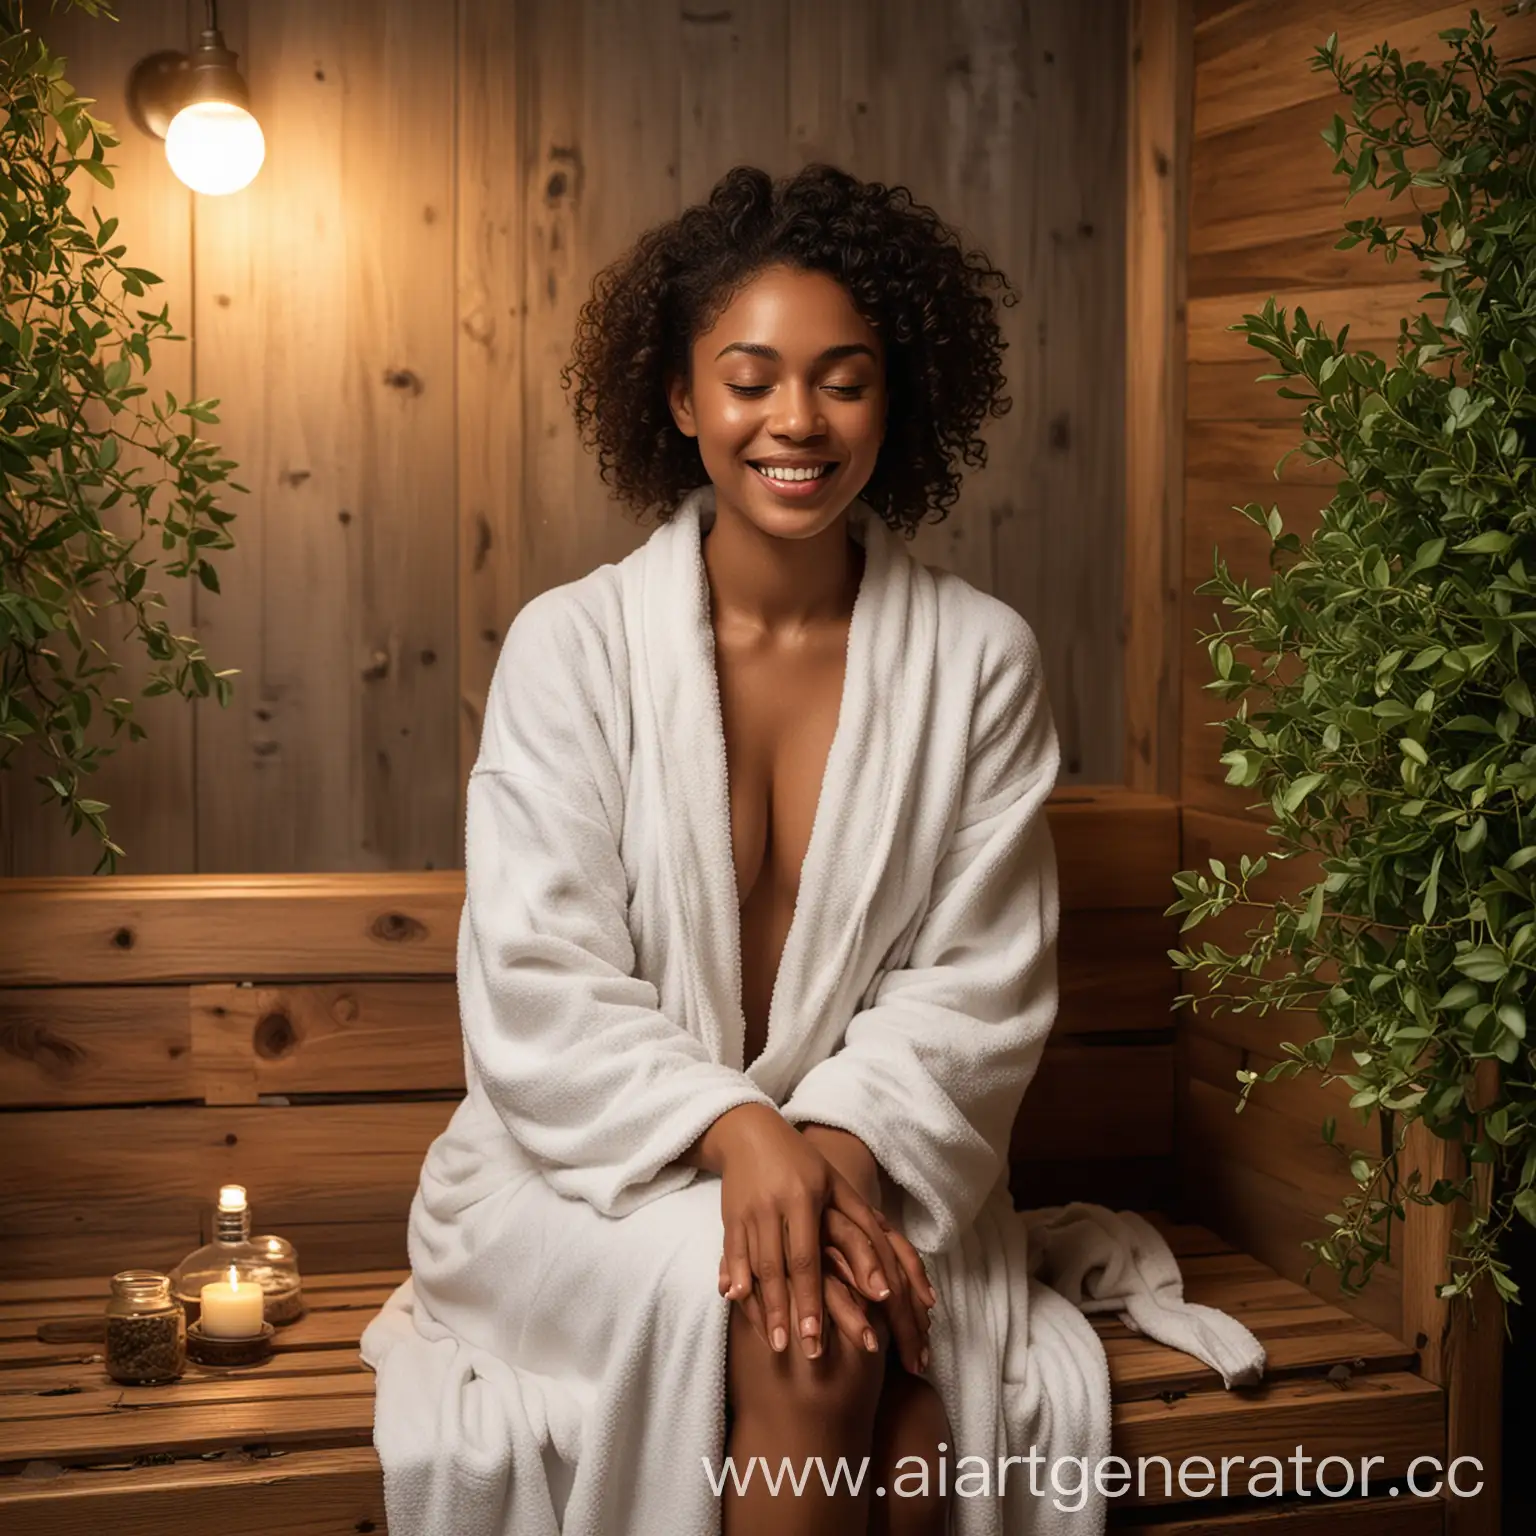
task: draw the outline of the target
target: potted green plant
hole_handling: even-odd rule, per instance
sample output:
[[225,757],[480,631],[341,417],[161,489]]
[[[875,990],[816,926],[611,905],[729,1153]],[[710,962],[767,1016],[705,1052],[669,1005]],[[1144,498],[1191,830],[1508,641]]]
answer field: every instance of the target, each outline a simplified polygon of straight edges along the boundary
[[[91,228],[69,208],[69,180],[79,172],[113,186],[104,153],[120,142],[64,79],[64,63],[25,22],[21,0],[0,0],[0,88],[6,108],[0,127],[0,211],[4,217],[0,318],[0,767],[9,768],[22,742],[35,741],[47,763],[36,779],[78,832],[87,823],[102,843],[97,872],[113,872],[123,851],[106,830],[107,804],[82,793],[82,781],[116,746],[92,737],[102,720],[134,741],[146,735],[129,699],[102,691],[120,665],[86,629],[101,609],[115,605],[153,664],[142,694],[214,695],[227,706],[236,669],[214,672],[195,638],[176,634],[151,612],[165,601],[148,583],[157,563],[139,550],[157,528],[161,553],[172,552],[159,574],[220,590],[210,555],[234,545],[226,527],[235,517],[215,499],[235,465],[195,432],[198,423],[216,423],[215,400],[147,400],[153,343],[186,339],[173,331],[167,310],[128,309],[161,279],[125,262],[126,247],[114,241],[118,221],[93,211]],[[89,15],[116,20],[101,0],[68,0]]]
[[[1401,321],[1395,358],[1346,348],[1346,336],[1270,302],[1232,327],[1277,361],[1282,395],[1299,401],[1304,439],[1293,452],[1336,465],[1342,477],[1311,539],[1286,531],[1277,506],[1239,509],[1270,534],[1270,584],[1233,580],[1219,554],[1204,586],[1232,615],[1205,640],[1216,676],[1205,687],[1238,708],[1223,724],[1228,782],[1258,791],[1273,815],[1271,851],[1229,872],[1219,859],[1174,877],[1184,930],[1233,907],[1260,914],[1241,954],[1210,944],[1168,952],[1179,969],[1205,977],[1210,1007],[1311,1014],[1318,1032],[1261,1073],[1239,1070],[1239,1111],[1256,1083],[1311,1070],[1348,1084],[1363,1121],[1378,1113],[1387,1132],[1380,1150],[1346,1152],[1357,1187],[1327,1219],[1334,1231],[1303,1245],[1355,1294],[1390,1250],[1391,1228],[1415,1204],[1470,1203],[1440,1296],[1465,1294],[1486,1275],[1507,1304],[1520,1296],[1499,1244],[1512,1219],[1536,1223],[1536,1039],[1526,1038],[1536,946],[1536,484],[1536,96],[1530,71],[1500,69],[1478,11],[1467,26],[1441,32],[1451,55],[1437,68],[1382,45],[1353,67],[1340,59],[1334,33],[1311,60],[1353,98],[1352,123],[1337,115],[1323,136],[1350,188],[1427,189],[1422,202],[1439,206],[1397,225],[1377,215],[1346,222],[1341,248],[1364,242],[1390,262],[1406,247],[1445,309]],[[1428,1180],[1401,1158],[1412,1122],[1491,1166],[1492,1179]],[[1294,898],[1259,902],[1249,888],[1271,862],[1310,857],[1319,875]],[[1498,1089],[1481,1103],[1471,1089],[1492,1076]]]

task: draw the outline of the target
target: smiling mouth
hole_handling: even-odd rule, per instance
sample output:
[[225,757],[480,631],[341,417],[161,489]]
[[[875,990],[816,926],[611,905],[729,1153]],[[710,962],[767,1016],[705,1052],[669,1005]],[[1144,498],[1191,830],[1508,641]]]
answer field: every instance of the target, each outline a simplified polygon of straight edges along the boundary
[[775,466],[759,462],[748,461],[752,468],[761,476],[776,485],[803,485],[826,479],[836,467],[835,462],[801,467]]

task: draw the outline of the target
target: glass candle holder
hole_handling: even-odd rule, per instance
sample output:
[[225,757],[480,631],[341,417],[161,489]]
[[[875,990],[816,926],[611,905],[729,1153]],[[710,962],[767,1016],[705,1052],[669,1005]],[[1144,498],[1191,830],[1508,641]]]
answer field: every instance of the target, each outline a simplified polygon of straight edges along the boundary
[[215,1211],[214,1240],[191,1252],[171,1272],[173,1293],[184,1307],[189,1324],[199,1321],[203,1286],[228,1280],[232,1264],[240,1280],[258,1283],[264,1291],[264,1320],[278,1327],[299,1320],[306,1311],[296,1251],[289,1240],[276,1235],[251,1236],[251,1213],[243,1185],[223,1185]]
[[185,1371],[187,1316],[172,1292],[170,1277],[150,1270],[128,1270],[111,1277],[111,1292],[105,1310],[105,1365],[108,1374],[118,1382],[128,1384],[152,1384],[173,1381]]

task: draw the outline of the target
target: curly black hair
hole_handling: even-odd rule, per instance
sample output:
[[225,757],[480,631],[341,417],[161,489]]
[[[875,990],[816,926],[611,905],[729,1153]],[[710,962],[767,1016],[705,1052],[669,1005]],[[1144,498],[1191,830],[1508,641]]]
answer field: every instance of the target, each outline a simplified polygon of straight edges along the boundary
[[745,283],[773,264],[828,273],[844,285],[858,310],[882,338],[886,357],[887,416],[885,436],[870,480],[859,494],[891,527],[910,536],[930,511],[939,522],[958,498],[962,463],[979,468],[986,460],[986,444],[976,433],[986,417],[1003,415],[1010,407],[1001,366],[1004,341],[990,291],[999,288],[1005,305],[1019,300],[1004,274],[902,186],[862,181],[831,165],[812,164],[776,181],[758,167],[737,166],[720,178],[706,201],[647,231],[626,253],[599,273],[578,317],[572,357],[561,374],[582,439],[596,454],[601,477],[627,505],[667,522],[687,492],[708,480],[695,440],[678,430],[667,403],[666,379],[688,376],[691,347]]

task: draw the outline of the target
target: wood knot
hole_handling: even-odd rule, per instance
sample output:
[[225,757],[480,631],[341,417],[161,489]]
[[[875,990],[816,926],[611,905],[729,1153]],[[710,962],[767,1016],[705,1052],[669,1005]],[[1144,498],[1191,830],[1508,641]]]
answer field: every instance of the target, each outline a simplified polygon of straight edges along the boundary
[[277,1011],[265,1015],[258,1023],[254,1032],[254,1049],[259,1056],[268,1060],[275,1060],[291,1053],[298,1042],[298,1035],[289,1017],[283,1012]]
[[402,943],[424,939],[427,935],[426,926],[416,919],[399,912],[386,912],[375,919],[370,930],[373,936],[385,942]]
[[129,949],[133,947],[135,940],[134,932],[126,927],[121,927],[113,933],[111,942],[120,949]]
[[423,384],[419,375],[409,368],[391,368],[384,371],[384,382],[392,388],[407,391],[414,396],[419,396],[423,391]]
[[340,1023],[351,1023],[359,1017],[360,1011],[356,996],[351,993],[342,993],[333,1000],[330,1010],[332,1017]]

